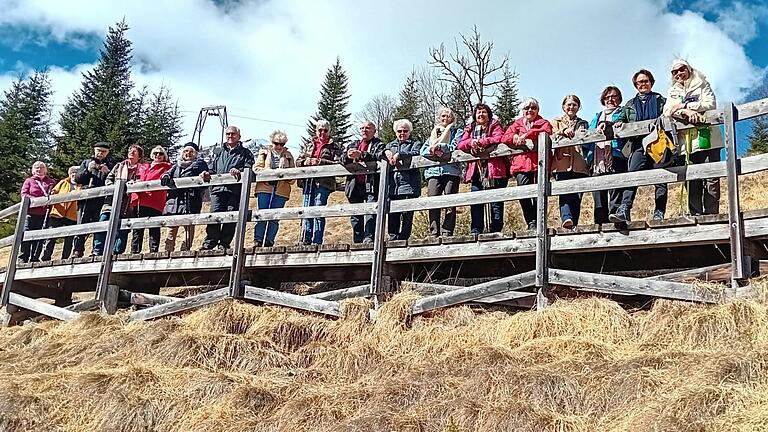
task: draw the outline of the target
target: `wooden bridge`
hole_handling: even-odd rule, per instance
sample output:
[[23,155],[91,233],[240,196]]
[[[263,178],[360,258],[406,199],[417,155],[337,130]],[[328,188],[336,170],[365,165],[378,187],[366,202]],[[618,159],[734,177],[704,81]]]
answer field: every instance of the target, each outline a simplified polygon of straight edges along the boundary
[[[239,211],[190,215],[121,219],[116,212],[109,221],[24,232],[24,220],[30,208],[90,198],[112,196],[114,209],[126,193],[166,189],[159,181],[131,183],[119,179],[113,187],[100,187],[45,198],[23,199],[20,203],[0,211],[0,219],[17,216],[16,234],[0,240],[0,247],[11,248],[8,264],[0,273],[5,320],[19,320],[26,311],[66,320],[77,317],[81,311],[96,309],[113,314],[119,303],[137,305],[130,318],[140,320],[155,318],[233,297],[337,316],[343,313],[341,299],[364,296],[372,299],[376,308],[403,280],[425,295],[413,307],[413,314],[466,302],[543,308],[553,297],[552,286],[562,286],[629,298],[667,298],[694,301],[715,301],[738,295],[745,279],[758,274],[768,255],[768,208],[742,213],[738,193],[739,176],[768,170],[768,155],[736,158],[735,122],[768,113],[768,99],[706,112],[706,123],[725,126],[727,161],[563,181],[549,181],[550,149],[605,140],[605,136],[593,130],[569,140],[552,141],[546,134],[539,137],[538,184],[454,195],[390,201],[386,196],[390,169],[405,170],[518,153],[502,144],[480,158],[458,151],[442,158],[414,157],[393,168],[386,163],[324,166],[244,172],[240,179],[227,175],[214,176],[208,184],[197,178],[177,179],[171,189],[242,183]],[[729,214],[669,219],[661,222],[634,221],[626,225],[584,225],[572,230],[547,227],[548,198],[563,194],[711,178],[727,178]],[[25,264],[16,262],[22,240],[37,240],[106,231],[105,250],[111,252],[119,229],[228,223],[238,224],[232,250],[111,255]],[[386,216],[390,213],[472,205],[537,197],[537,229],[505,234],[386,241]],[[379,172],[379,202],[261,210],[250,208],[251,183]],[[248,247],[245,241],[247,223],[268,220],[292,220],[315,217],[347,217],[358,214],[377,214],[374,244],[335,244],[316,246]],[[304,295],[278,291],[281,281],[361,281],[358,286]],[[683,281],[690,277],[708,277],[728,281],[729,289],[702,291]],[[650,121],[625,124],[614,136],[623,138],[647,134]],[[158,296],[160,287],[205,287],[189,297]],[[482,278],[483,282],[468,286],[436,284],[431,281],[453,278]],[[73,302],[75,292],[93,293],[90,299]],[[664,119],[665,129],[692,127]]]

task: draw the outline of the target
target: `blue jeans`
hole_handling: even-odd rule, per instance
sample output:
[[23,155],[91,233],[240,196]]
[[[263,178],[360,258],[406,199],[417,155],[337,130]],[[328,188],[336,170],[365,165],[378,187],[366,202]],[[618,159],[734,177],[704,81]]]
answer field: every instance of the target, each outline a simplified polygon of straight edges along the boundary
[[[302,244],[322,244],[325,225],[325,218],[309,218],[303,220],[303,227]],[[304,187],[304,200],[303,204],[305,207],[316,206],[325,206],[331,191],[329,188],[312,183]]]
[[[503,227],[504,201],[501,202],[494,202],[487,204],[472,205],[470,210],[471,218],[471,230],[472,234],[479,234],[483,233],[485,224],[484,217],[484,210],[486,206],[490,205],[490,221],[489,232],[501,232]],[[484,190],[483,182],[476,170],[471,183],[471,191],[474,192]],[[508,178],[503,178],[499,179],[493,179],[493,186],[489,189],[506,188],[508,184]]]
[[[254,231],[254,242],[255,246],[273,246],[279,227],[279,220],[270,220],[268,221],[261,221],[256,223]],[[282,208],[286,205],[287,198],[277,195],[273,192],[271,193],[260,192],[256,194],[258,209],[267,209]]]
[[[94,234],[93,243],[92,255],[98,256],[102,256],[104,251],[104,244],[106,240],[106,231],[102,231]],[[128,230],[119,230],[115,240],[114,249],[114,254],[120,254],[124,253],[127,245]],[[100,213],[99,220],[101,222],[110,220],[111,213],[109,212]]]

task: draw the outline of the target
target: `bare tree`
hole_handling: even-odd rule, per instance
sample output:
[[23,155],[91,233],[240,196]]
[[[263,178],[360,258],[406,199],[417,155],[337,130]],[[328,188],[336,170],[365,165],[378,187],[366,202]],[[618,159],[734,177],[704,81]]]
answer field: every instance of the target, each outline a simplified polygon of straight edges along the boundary
[[361,111],[356,114],[355,118],[358,125],[365,121],[370,121],[374,122],[380,132],[384,128],[390,127],[393,120],[396,106],[398,102],[396,98],[386,94],[379,94],[374,96],[366,103]]
[[429,49],[430,58],[429,64],[440,71],[440,80],[453,89],[460,89],[462,98],[472,105],[485,101],[486,96],[495,96],[494,88],[503,81],[503,77],[497,74],[507,66],[509,59],[508,53],[503,56],[498,64],[492,63],[493,42],[482,42],[477,26],[473,26],[472,33],[468,36],[460,33],[460,41],[454,40],[454,52],[447,55],[444,44]]

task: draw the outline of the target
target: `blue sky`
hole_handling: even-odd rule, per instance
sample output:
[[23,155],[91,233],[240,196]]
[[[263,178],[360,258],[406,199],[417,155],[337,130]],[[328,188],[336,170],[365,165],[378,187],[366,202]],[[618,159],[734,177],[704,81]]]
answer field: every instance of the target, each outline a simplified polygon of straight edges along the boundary
[[[372,96],[381,93],[396,95],[409,70],[426,64],[427,48],[452,39],[476,23],[482,34],[495,42],[496,53],[510,52],[511,63],[520,74],[520,96],[536,96],[541,102],[544,116],[559,116],[559,102],[564,94],[577,93],[585,101],[582,115],[589,118],[600,106],[593,100],[605,84],[619,84],[627,98],[632,90],[628,77],[641,66],[651,69],[657,76],[657,91],[664,93],[668,82],[665,71],[672,59],[683,55],[711,79],[721,102],[743,98],[758,83],[768,65],[768,5],[764,1],[704,0],[584,0],[549,0],[520,6],[514,2],[488,0],[488,9],[495,14],[469,10],[458,19],[452,11],[467,7],[465,2],[457,0],[414,2],[395,0],[383,9],[380,2],[343,0],[312,2],[302,0],[260,1],[221,1],[189,0],[182,9],[172,0],[140,0],[124,5],[84,0],[61,2],[50,0],[0,1],[0,90],[4,90],[15,75],[37,68],[50,68],[55,91],[54,102],[59,107],[79,85],[79,74],[95,63],[106,28],[125,17],[136,56],[159,66],[154,70],[134,69],[136,85],[169,86],[185,112],[185,131],[189,134],[200,106],[222,103],[228,105],[232,124],[242,125],[246,137],[261,138],[277,127],[287,130],[292,143],[297,142],[307,118],[315,111],[318,89],[326,70],[338,54],[350,77],[350,110],[357,113]],[[404,31],[400,23],[403,10],[409,10],[409,21],[417,24]],[[747,130],[743,124],[739,129],[742,148]],[[540,22],[546,22],[549,30],[543,31]]]

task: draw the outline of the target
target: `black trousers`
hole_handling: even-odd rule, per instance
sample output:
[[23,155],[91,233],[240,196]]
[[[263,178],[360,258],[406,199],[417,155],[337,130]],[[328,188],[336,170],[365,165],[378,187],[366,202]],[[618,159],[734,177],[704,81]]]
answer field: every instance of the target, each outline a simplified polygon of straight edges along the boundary
[[[362,243],[364,240],[373,242],[374,236],[376,215],[354,215],[350,217],[350,222],[352,227],[354,243]],[[369,193],[365,191],[365,186],[353,188],[352,194],[348,198],[349,203],[357,204],[358,203],[367,203],[376,202],[376,197],[374,193]]]
[[[206,237],[203,243],[203,249],[212,249],[219,245],[225,248],[229,248],[235,233],[236,227],[236,223],[226,223],[224,224],[211,224],[206,226]],[[211,193],[211,199],[210,206],[211,212],[235,211],[239,210],[239,195],[225,191],[218,193]]]
[[[388,232],[389,240],[408,240],[412,231],[414,213],[412,210],[400,213],[389,213],[387,217]],[[391,201],[406,199],[415,197],[415,195],[396,195],[389,197]]]
[[[633,144],[633,151],[630,155],[628,162],[628,172],[634,172],[653,168],[653,160],[649,157],[641,144]],[[655,187],[655,210],[659,210],[663,213],[666,212],[666,208],[668,199],[668,184],[657,184]],[[631,209],[636,196],[637,187],[623,188],[621,204]]]
[[[131,253],[136,254],[140,253],[143,247],[144,233],[144,229],[136,229],[132,231]],[[159,252],[159,246],[161,234],[161,228],[159,227],[148,228],[149,232],[149,248],[151,253]],[[139,207],[137,213],[137,217],[150,217],[162,215],[162,211],[148,207]]]
[[[21,245],[19,259],[24,263],[32,261],[33,262],[39,261],[42,250],[43,241],[39,240],[35,240],[33,241],[24,241]],[[42,229],[45,221],[45,215],[28,215],[25,220],[24,231],[25,232]]]
[[[688,200],[689,210],[692,215],[719,214],[720,188],[720,178],[711,178],[713,179],[693,180],[688,182]],[[696,164],[712,162],[716,162],[721,160],[721,149],[702,150],[692,153],[689,157],[691,164]]]
[[[523,214],[524,219],[527,226],[530,226],[531,224],[536,222],[537,202],[537,198],[527,198],[519,200]],[[526,172],[522,173],[516,173],[515,178],[518,186],[521,186],[535,184],[537,179],[537,172]]]
[[[100,217],[101,210],[101,206],[91,202],[87,202],[83,207],[78,207],[78,224],[82,224],[94,222],[98,222]],[[82,235],[75,236],[73,243],[73,250],[80,253],[82,255],[85,249],[85,243],[89,234],[84,234]],[[81,206],[79,202],[77,206]]]
[[[619,189],[603,190],[592,192],[594,203],[594,224],[603,224],[609,222],[608,215],[616,212],[621,203],[623,197],[624,187]],[[623,173],[627,172],[628,164],[626,159],[620,158],[614,156],[613,161],[613,167],[614,173]]]
[[[55,228],[75,225],[76,221],[65,218],[49,217],[45,228]],[[43,248],[43,254],[41,258],[42,261],[51,261],[52,256],[57,239],[55,238],[50,238],[45,241]],[[73,247],[73,243],[74,237],[69,236],[64,238],[64,242],[62,252],[61,259],[67,259],[70,257]]]
[[[434,237],[441,236],[453,236],[456,222],[456,207],[441,209],[430,209],[428,213],[430,235]],[[460,181],[460,177],[451,175],[442,175],[438,177],[430,177],[428,180],[428,196],[450,195],[458,193]],[[441,224],[441,214],[444,209],[445,215]]]

